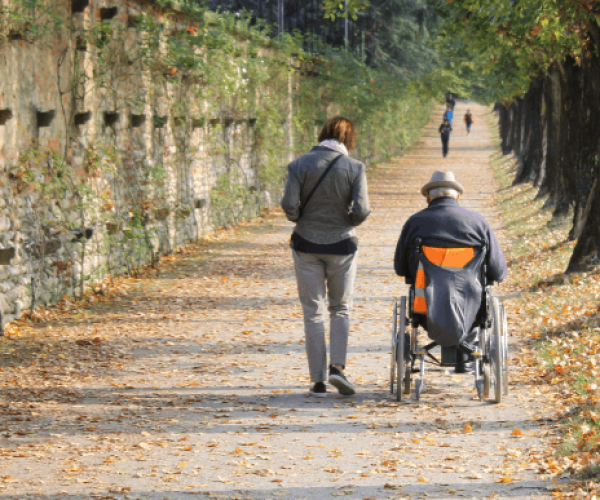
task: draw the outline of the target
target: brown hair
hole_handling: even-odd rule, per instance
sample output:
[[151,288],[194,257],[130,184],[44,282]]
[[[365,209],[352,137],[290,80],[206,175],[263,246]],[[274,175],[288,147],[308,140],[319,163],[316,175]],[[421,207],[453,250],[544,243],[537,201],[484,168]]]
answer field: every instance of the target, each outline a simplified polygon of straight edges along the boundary
[[356,134],[353,123],[349,120],[339,115],[328,120],[323,127],[318,137],[318,141],[321,142],[325,140],[332,139],[344,144],[349,151],[353,150],[356,144]]

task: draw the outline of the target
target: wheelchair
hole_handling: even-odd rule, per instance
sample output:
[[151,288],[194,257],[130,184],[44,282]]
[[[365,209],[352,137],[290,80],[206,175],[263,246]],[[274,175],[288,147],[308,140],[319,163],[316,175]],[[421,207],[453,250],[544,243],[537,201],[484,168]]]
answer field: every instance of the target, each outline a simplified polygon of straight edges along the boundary
[[[399,301],[394,302],[391,353],[390,390],[392,396],[396,390],[396,399],[400,402],[403,396],[410,396],[414,373],[420,375],[414,379],[414,393],[418,402],[425,387],[426,362],[441,367],[454,367],[459,354],[457,346],[442,347],[441,359],[436,358],[430,351],[439,344],[433,341],[423,345],[419,345],[419,330],[426,322],[426,317],[419,308],[419,275],[415,283],[411,286],[408,296],[402,296]],[[480,267],[478,280],[481,285],[481,303],[474,325],[478,330],[475,342],[477,349],[471,354],[474,364],[474,383],[480,402],[489,397],[493,389],[493,400],[499,404],[508,393],[508,326],[505,306],[499,298],[492,295],[491,284],[487,282],[485,263]],[[420,259],[424,257],[422,242],[418,241],[416,250]],[[422,288],[426,288],[423,280]]]

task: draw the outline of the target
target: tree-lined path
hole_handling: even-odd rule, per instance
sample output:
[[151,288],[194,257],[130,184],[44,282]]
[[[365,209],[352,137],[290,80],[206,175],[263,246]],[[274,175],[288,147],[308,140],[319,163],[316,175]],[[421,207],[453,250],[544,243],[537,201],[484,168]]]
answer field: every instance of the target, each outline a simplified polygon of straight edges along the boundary
[[[3,435],[0,442],[0,499],[17,498],[81,499],[86,498],[176,499],[195,498],[425,498],[523,498],[549,496],[551,464],[544,457],[555,439],[552,406],[535,393],[524,367],[513,362],[510,395],[501,406],[476,401],[471,375],[457,375],[445,370],[430,370],[428,387],[419,405],[412,399],[398,405],[388,390],[392,301],[407,289],[393,273],[392,257],[400,230],[407,217],[426,205],[419,190],[435,170],[452,170],[466,189],[460,204],[485,214],[501,238],[502,224],[495,205],[496,184],[488,163],[495,149],[485,119],[487,109],[472,103],[457,103],[449,156],[443,160],[438,129],[443,109],[437,108],[418,145],[404,156],[372,171],[368,180],[374,213],[359,230],[360,254],[347,374],[358,387],[358,395],[344,399],[330,388],[327,399],[308,398],[309,382],[303,343],[303,330],[288,242],[292,226],[280,214],[221,238],[166,265],[157,278],[131,283],[129,296],[89,311],[72,311],[70,320],[37,333],[23,333],[30,342],[26,345],[15,340],[17,354],[30,348],[32,366],[5,362],[0,377],[3,384]],[[476,118],[471,135],[467,138],[462,119],[468,105]],[[520,336],[515,324],[512,349],[519,351]]]

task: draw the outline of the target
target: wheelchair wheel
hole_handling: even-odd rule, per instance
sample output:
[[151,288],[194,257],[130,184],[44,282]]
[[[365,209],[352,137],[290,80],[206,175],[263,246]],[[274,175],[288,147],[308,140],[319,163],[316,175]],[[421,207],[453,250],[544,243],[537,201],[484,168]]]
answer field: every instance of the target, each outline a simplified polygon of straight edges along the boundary
[[396,359],[397,341],[398,337],[397,334],[397,319],[398,303],[394,301],[393,312],[392,332],[391,345],[391,357],[390,380],[390,394],[394,394],[394,386],[396,375]]
[[401,401],[404,387],[403,384],[403,378],[405,375],[405,363],[406,359],[405,354],[405,348],[406,316],[406,303],[407,301],[405,296],[403,296],[400,301],[399,320],[399,326],[397,334],[396,350],[397,378],[397,385],[396,389],[397,395],[397,401]]
[[490,395],[490,391],[492,384],[492,378],[490,358],[490,332],[486,329],[482,329],[483,334],[480,337],[480,341],[483,347],[484,358],[481,364],[482,368],[483,388],[483,397],[487,399]]
[[411,389],[411,380],[413,371],[414,371],[413,366],[416,359],[413,354],[415,351],[416,346],[417,328],[413,326],[411,329],[411,333],[406,335],[405,337],[407,340],[407,346],[405,347],[407,354],[405,358],[406,360],[406,364],[404,382],[404,395],[410,395]]
[[501,305],[502,315],[502,323],[503,365],[503,395],[508,395],[508,342],[509,334],[507,318],[506,309],[504,304]]
[[502,331],[502,322],[501,305],[498,298],[492,297],[492,310],[493,314],[492,329],[490,343],[490,355],[491,365],[494,381],[494,395],[496,403],[501,403],[503,394],[503,378],[504,370],[503,353],[504,349]]

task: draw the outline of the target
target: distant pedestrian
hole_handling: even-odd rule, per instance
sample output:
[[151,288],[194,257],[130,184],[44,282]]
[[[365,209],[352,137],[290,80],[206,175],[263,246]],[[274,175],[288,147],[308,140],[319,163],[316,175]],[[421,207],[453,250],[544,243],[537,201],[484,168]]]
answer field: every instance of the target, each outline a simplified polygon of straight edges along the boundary
[[449,105],[447,105],[446,110],[444,113],[443,118],[443,120],[448,120],[451,124],[453,117],[453,108]]
[[453,110],[454,110],[455,104],[455,100],[453,94],[449,92],[446,97],[446,104]]
[[449,120],[445,119],[441,126],[439,128],[439,132],[441,136],[442,145],[443,153],[443,157],[447,156],[449,148],[449,142],[450,134],[452,130],[451,124],[450,124]]
[[471,127],[474,122],[472,115],[469,109],[467,112],[464,116],[464,122],[466,125],[467,135],[471,134],[470,133]]
[[312,386],[309,394],[319,397],[326,397],[327,361],[327,350],[325,336],[326,310],[329,309],[330,339],[330,360],[328,381],[343,395],[352,395],[356,391],[343,372],[346,362],[354,282],[356,274],[358,241],[355,227],[364,222],[371,212],[368,199],[365,165],[347,155],[354,148],[356,137],[353,124],[345,118],[336,117],[327,121],[319,134],[319,145],[290,163],[285,191],[281,204],[288,220],[296,223],[291,242],[299,296],[304,316],[305,343]]

